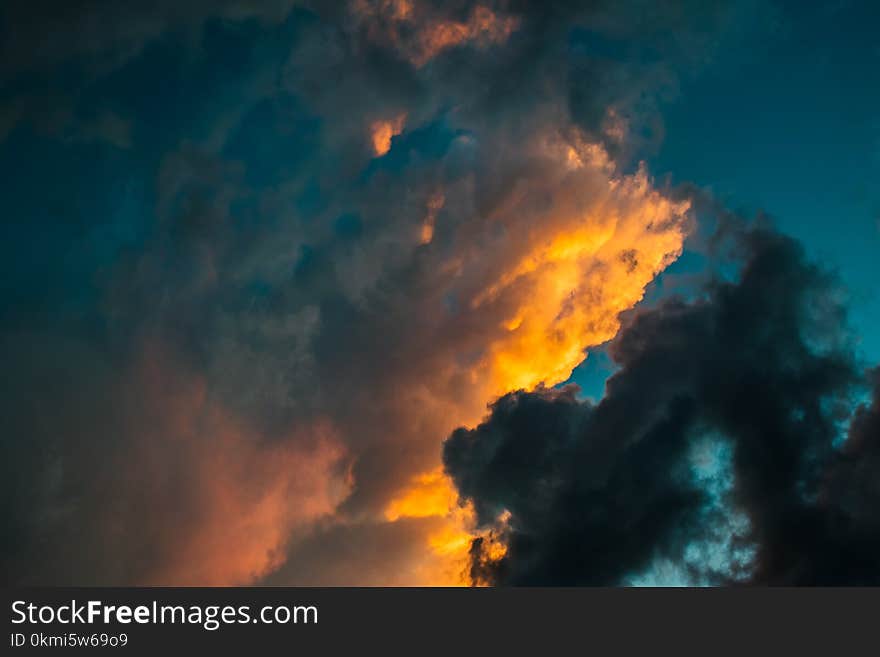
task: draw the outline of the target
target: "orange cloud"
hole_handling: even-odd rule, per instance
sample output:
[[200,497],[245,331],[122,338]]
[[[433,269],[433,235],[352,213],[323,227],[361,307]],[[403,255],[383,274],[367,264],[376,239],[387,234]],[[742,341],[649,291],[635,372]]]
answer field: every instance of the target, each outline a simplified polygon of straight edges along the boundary
[[389,43],[416,67],[421,67],[445,50],[467,43],[473,43],[479,47],[487,47],[505,42],[519,25],[519,18],[499,15],[487,7],[479,5],[473,8],[466,20],[457,20],[432,13],[429,9],[409,0],[380,0],[374,3],[367,0],[355,0],[351,5],[353,14],[366,24],[368,35],[376,42]]
[[445,198],[443,194],[439,192],[434,194],[428,199],[427,206],[427,212],[420,229],[420,245],[429,244],[433,239],[434,232],[437,213],[441,210],[445,202]]
[[467,568],[468,549],[473,537],[469,529],[475,523],[471,507],[459,507],[457,503],[457,491],[449,478],[443,472],[440,466],[432,471],[415,476],[400,496],[391,501],[385,511],[385,518],[392,523],[402,518],[436,518],[439,522],[426,534],[428,553],[423,559],[418,572],[419,584],[447,586],[452,585],[468,585]]
[[409,488],[399,497],[394,499],[385,510],[386,519],[393,522],[401,517],[424,517],[436,515],[444,515],[450,512],[456,505],[457,493],[440,467],[436,470],[418,475],[412,480]]
[[466,22],[460,22],[452,20],[438,20],[428,24],[419,32],[414,50],[410,55],[411,61],[417,66],[422,66],[443,51],[466,42],[475,42],[482,46],[503,43],[516,28],[519,21],[512,17],[500,17],[486,7],[476,6]]
[[[439,467],[432,471],[415,476],[400,496],[392,500],[384,512],[387,521],[394,522],[404,518],[434,518],[439,521],[426,535],[428,554],[424,557],[417,573],[419,585],[464,586],[481,583],[471,581],[469,574],[469,549],[474,538],[483,538],[483,553],[493,560],[500,559],[506,552],[506,546],[495,533],[474,530],[476,520],[473,508],[470,504],[459,505],[457,492],[450,478]],[[510,515],[503,514],[498,520],[498,525],[503,527]]]
[[[680,254],[687,230],[688,201],[672,201],[655,190],[643,169],[631,175],[618,174],[603,148],[578,136],[566,139],[553,135],[521,146],[532,151],[542,174],[528,180],[488,219],[486,237],[467,236],[480,247],[464,243],[446,267],[468,298],[467,319],[456,320],[470,329],[460,334],[453,350],[476,349],[480,355],[468,366],[447,368],[445,375],[458,382],[443,400],[438,393],[424,399],[420,409],[440,405],[446,410],[438,422],[446,436],[455,426],[477,423],[487,403],[510,391],[564,382],[584,359],[586,349],[612,339],[619,329],[619,314],[641,301],[646,286]],[[441,528],[427,537],[432,562],[431,583],[438,583],[439,573],[452,574],[445,584],[460,584],[470,542],[481,535],[474,533],[472,511],[458,506],[452,483],[439,469],[415,477],[388,502],[384,517],[393,522],[402,517],[442,517]],[[501,555],[505,546],[494,536],[491,550],[483,553]]]
[[370,135],[375,157],[381,157],[390,151],[392,138],[402,133],[406,119],[406,112],[388,120],[378,120],[373,122],[370,126]]
[[[341,465],[346,454],[330,424],[322,420],[303,428],[300,433],[267,442],[209,398],[203,382],[169,370],[159,359],[144,364],[139,374],[148,397],[143,400],[153,418],[126,454],[129,470],[115,486],[114,498],[106,512],[113,516],[108,525],[128,534],[139,525],[142,532],[150,533],[150,567],[140,575],[140,585],[215,586],[249,584],[279,566],[285,558],[285,549],[300,528],[332,512],[349,491],[350,484]],[[132,537],[119,534],[114,538],[127,541]]]

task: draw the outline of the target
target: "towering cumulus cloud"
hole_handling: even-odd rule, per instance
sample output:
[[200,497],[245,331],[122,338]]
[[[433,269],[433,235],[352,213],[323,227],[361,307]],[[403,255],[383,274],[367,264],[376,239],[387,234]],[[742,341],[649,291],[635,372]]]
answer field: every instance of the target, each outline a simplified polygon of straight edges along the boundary
[[[863,584],[880,582],[880,527],[876,518],[880,403],[876,371],[866,382],[852,354],[838,291],[828,276],[806,261],[798,244],[768,230],[754,229],[739,236],[744,263],[736,281],[715,280],[693,301],[670,300],[635,315],[614,341],[610,352],[621,369],[608,381],[605,397],[597,404],[578,400],[574,388],[512,393],[501,398],[478,428],[457,430],[445,444],[444,461],[463,497],[473,505],[487,536],[472,541],[471,570],[474,580],[504,584],[608,585],[657,580],[688,583]],[[873,384],[873,398],[849,415],[859,394]]]
[[[782,279],[755,310],[736,306],[740,288],[720,288],[729,305],[670,306],[645,318],[616,343],[622,365],[654,357],[647,340],[680,341],[670,381],[653,371],[646,390],[626,391],[625,373],[614,380],[609,401],[594,409],[546,388],[565,382],[590,347],[609,341],[652,281],[680,255],[693,220],[688,199],[655,182],[637,156],[659,139],[658,105],[674,93],[678,74],[704,63],[738,19],[732,4],[685,3],[645,14],[643,2],[441,2],[398,0],[303,3],[234,1],[211,3],[154,2],[149,11],[112,2],[4,5],[0,27],[16,26],[16,38],[2,39],[0,149],[10,170],[3,183],[11,215],[3,245],[4,291],[12,302],[0,315],[2,435],[3,565],[8,582],[46,584],[466,584],[475,581],[562,581],[575,557],[561,536],[587,546],[599,526],[608,530],[578,582],[637,575],[656,545],[671,553],[686,546],[688,519],[709,513],[698,484],[664,478],[689,444],[682,432],[699,417],[687,395],[696,380],[741,387],[755,413],[774,398],[754,391],[797,379],[794,415],[766,408],[783,430],[778,449],[748,436],[760,426],[724,426],[738,465],[766,448],[793,485],[819,476],[785,450],[797,425],[809,432],[810,459],[824,459],[832,412],[824,397],[851,374],[844,364],[815,362],[801,343],[753,354],[781,369],[748,384],[699,364],[698,353],[729,369],[739,362],[735,341],[776,339],[772,330],[735,329],[747,316],[787,311]],[[786,550],[777,521],[796,522],[786,509],[773,507],[750,524],[761,567],[777,570]],[[667,335],[668,322],[713,332],[718,306],[732,314],[728,349],[714,354],[701,337]],[[568,507],[604,496],[609,476],[632,496],[597,505],[567,528]],[[448,476],[441,462],[442,441],[458,426],[474,426],[498,397],[492,416],[473,433],[458,433],[446,446]],[[534,427],[546,439],[518,452],[532,412],[549,416]],[[682,429],[642,443],[636,438],[660,420]],[[615,539],[643,531],[645,541],[616,556]],[[706,413],[725,414],[728,390],[706,400]],[[499,468],[491,455],[510,441],[510,469]],[[854,485],[841,456],[834,491]],[[740,503],[769,492],[759,475]],[[870,434],[874,416],[867,412],[854,426]],[[789,247],[776,245],[782,266],[792,258]],[[569,472],[582,465],[586,478],[573,482]],[[658,464],[644,465],[642,450],[650,450]],[[520,413],[516,426],[495,428]]]

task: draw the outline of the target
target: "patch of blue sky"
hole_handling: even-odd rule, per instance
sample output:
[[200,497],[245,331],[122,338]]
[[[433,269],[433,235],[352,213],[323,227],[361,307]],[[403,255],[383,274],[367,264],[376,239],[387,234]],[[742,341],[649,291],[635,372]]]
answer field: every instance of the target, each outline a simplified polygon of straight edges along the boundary
[[768,213],[780,228],[803,242],[810,257],[838,272],[851,293],[851,316],[863,355],[872,362],[880,362],[880,295],[876,289],[880,273],[880,123],[876,109],[880,103],[880,84],[876,84],[880,53],[876,45],[876,7],[871,3],[806,3],[784,0],[779,3],[778,32],[754,43],[748,51],[732,50],[719,53],[710,74],[684,80],[677,101],[663,109],[666,137],[657,155],[649,157],[649,169],[659,176],[670,174],[673,182],[692,182],[710,189],[723,204],[750,217],[760,211]]
[[580,389],[579,399],[588,400],[596,403],[604,396],[606,382],[619,368],[610,357],[607,350],[607,343],[591,349],[585,354],[585,358],[572,372],[569,378],[557,387],[570,384],[576,384]]

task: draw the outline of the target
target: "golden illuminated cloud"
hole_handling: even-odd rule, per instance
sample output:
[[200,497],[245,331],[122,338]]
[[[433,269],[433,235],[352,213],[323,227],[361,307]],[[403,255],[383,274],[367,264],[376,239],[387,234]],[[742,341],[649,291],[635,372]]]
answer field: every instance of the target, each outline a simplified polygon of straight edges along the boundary
[[[618,174],[602,148],[577,136],[564,139],[555,134],[524,145],[541,163],[541,175],[529,179],[488,222],[500,228],[489,233],[501,236],[476,248],[466,245],[446,262],[456,281],[466,281],[468,323],[475,335],[462,335],[461,349],[477,347],[481,356],[445,375],[463,382],[464,396],[457,399],[426,399],[421,409],[433,403],[444,408],[446,421],[438,421],[437,436],[445,436],[454,426],[477,423],[487,403],[508,392],[564,382],[585,356],[585,350],[613,338],[619,328],[619,314],[642,300],[646,284],[680,255],[686,233],[688,202],[670,200],[655,190],[643,169],[631,175]],[[429,583],[460,584],[469,582],[463,569],[455,566],[466,563],[473,527],[471,510],[457,506],[455,489],[440,469],[416,476],[391,499],[384,513],[390,523],[404,517],[443,517],[444,525],[427,537],[429,553],[425,561],[435,563]]]
[[370,127],[370,136],[375,157],[380,157],[384,155],[390,150],[392,138],[402,133],[406,119],[406,114],[403,113],[391,119],[374,121]]
[[[481,537],[484,542],[484,553],[494,560],[503,557],[507,548],[494,533],[483,531],[478,532],[473,529],[476,519],[471,504],[459,505],[455,487],[439,466],[435,470],[415,476],[400,496],[392,500],[386,509],[385,518],[392,523],[402,518],[436,518],[439,522],[427,535],[427,553],[416,575],[422,579],[411,583],[423,585],[454,586],[474,584],[467,575],[470,545],[474,538]],[[502,514],[497,523],[501,526],[508,520],[509,514]]]

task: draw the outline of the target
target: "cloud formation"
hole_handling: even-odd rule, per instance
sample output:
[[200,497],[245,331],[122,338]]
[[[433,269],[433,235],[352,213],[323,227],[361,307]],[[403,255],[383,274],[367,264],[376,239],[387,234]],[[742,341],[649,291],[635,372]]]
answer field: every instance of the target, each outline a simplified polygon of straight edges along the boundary
[[[130,369],[112,369],[95,352],[81,352],[81,345],[48,344],[22,336],[4,348],[21,350],[5,362],[31,377],[3,390],[16,407],[6,406],[9,435],[19,442],[5,444],[4,476],[8,488],[4,564],[6,581],[106,584],[135,582],[146,585],[235,585],[248,583],[277,567],[295,530],[331,513],[350,490],[344,448],[328,422],[292,428],[290,436],[261,437],[209,397],[204,379],[180,369],[165,355],[148,346]],[[76,369],[78,357],[87,359],[89,376]],[[76,390],[65,382],[73,376]]]
[[[734,281],[716,276],[693,301],[669,299],[650,309],[635,311],[609,350],[620,369],[608,380],[605,395],[597,404],[577,399],[575,387],[512,393],[499,399],[479,427],[454,431],[444,446],[444,462],[463,499],[474,506],[479,525],[505,543],[504,555],[493,559],[479,538],[471,546],[471,570],[474,580],[496,584],[551,585],[615,585],[644,581],[671,581],[651,571],[666,567],[683,583],[743,583],[803,585],[864,584],[880,582],[880,534],[876,520],[880,402],[876,371],[865,381],[845,324],[845,308],[834,278],[809,262],[797,242],[763,227],[742,231],[735,241],[742,268]],[[852,412],[858,393],[873,385],[873,399]]]
[[450,481],[439,468],[440,443],[456,426],[477,424],[488,402],[514,390],[559,384],[583,360],[585,349],[609,340],[648,286],[681,252],[693,220],[688,199],[655,182],[635,156],[660,137],[659,104],[674,94],[678,72],[700,66],[736,20],[727,4],[690,3],[645,17],[631,3],[443,2],[246,3],[160,3],[147,10],[94,1],[47,13],[24,3],[5,6],[1,25],[21,25],[17,38],[4,41],[2,77],[13,91],[4,122],[5,148],[35,158],[25,172],[72,161],[53,181],[30,175],[25,193],[6,181],[3,193],[15,198],[11,235],[35,248],[4,251],[17,305],[3,314],[0,351],[9,371],[0,400],[10,430],[4,433],[4,572],[15,583],[401,583],[466,583],[471,541],[477,534],[497,557],[500,541],[472,524],[484,511],[459,507]]

